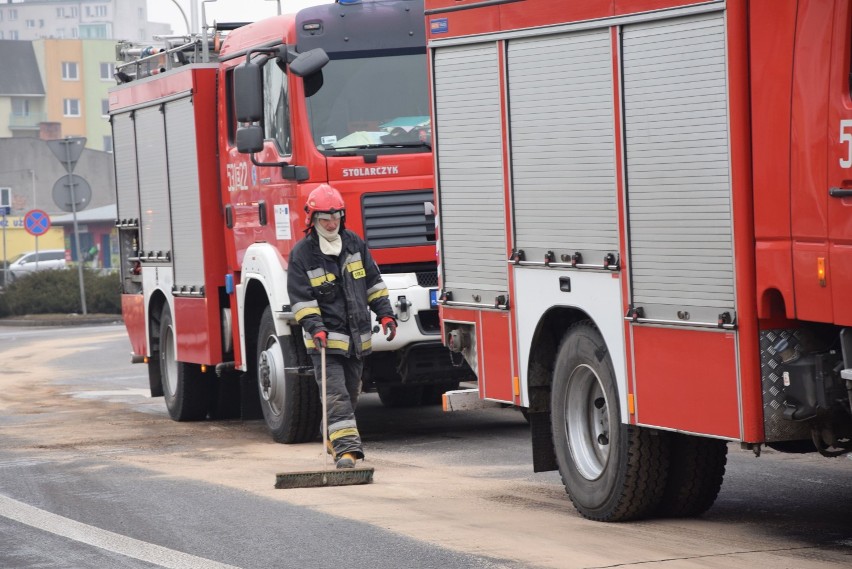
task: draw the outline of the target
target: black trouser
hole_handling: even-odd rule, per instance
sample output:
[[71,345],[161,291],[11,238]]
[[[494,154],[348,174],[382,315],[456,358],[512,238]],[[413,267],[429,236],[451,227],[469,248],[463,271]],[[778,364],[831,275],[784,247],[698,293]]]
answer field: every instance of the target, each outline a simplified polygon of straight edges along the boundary
[[[361,440],[357,427],[354,412],[361,389],[361,379],[364,362],[354,356],[330,355],[326,354],[328,438],[333,445],[334,455],[338,457],[345,453],[353,453],[359,458],[364,458]],[[321,375],[321,355],[311,354],[318,384],[322,390]]]

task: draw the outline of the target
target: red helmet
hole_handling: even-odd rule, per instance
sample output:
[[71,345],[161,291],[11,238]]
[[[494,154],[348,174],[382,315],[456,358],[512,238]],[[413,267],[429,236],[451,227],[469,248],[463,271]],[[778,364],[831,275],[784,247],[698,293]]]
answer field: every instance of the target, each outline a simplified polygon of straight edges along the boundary
[[313,222],[313,216],[317,213],[326,213],[330,214],[339,213],[342,219],[345,215],[345,204],[341,195],[336,189],[327,184],[322,184],[317,187],[309,194],[305,207],[306,216],[305,221],[307,227],[311,227]]

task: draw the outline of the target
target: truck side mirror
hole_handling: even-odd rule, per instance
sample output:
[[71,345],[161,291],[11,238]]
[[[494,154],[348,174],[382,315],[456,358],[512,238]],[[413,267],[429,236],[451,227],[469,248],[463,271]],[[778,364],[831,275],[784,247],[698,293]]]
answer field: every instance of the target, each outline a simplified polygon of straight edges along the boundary
[[245,63],[237,66],[234,72],[234,93],[236,117],[238,122],[245,123],[260,121],[263,117],[262,66],[247,60]]
[[240,126],[236,132],[236,145],[239,153],[248,154],[253,154],[262,151],[264,147],[264,135],[263,128],[259,125]]
[[323,48],[316,48],[311,50],[301,53],[292,60],[289,64],[289,68],[290,72],[299,77],[305,77],[317,72],[325,66],[329,61],[329,57]]

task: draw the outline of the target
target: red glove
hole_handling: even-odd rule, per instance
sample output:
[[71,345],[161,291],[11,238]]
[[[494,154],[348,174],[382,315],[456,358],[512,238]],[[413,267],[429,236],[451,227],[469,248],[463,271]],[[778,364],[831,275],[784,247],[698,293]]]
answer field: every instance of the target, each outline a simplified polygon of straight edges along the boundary
[[323,330],[324,331],[319,331],[314,334],[313,337],[316,348],[318,350],[327,346],[327,332]]
[[381,324],[383,333],[387,336],[387,341],[390,341],[394,339],[396,333],[397,325],[396,321],[392,317],[386,316],[380,319]]

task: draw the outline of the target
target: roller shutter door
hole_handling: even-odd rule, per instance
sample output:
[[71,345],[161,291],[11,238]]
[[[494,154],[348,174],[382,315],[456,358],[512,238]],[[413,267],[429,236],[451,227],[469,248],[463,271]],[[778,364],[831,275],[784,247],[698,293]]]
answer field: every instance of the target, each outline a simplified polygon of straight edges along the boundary
[[146,136],[139,138],[137,147],[139,166],[138,172],[141,209],[140,229],[141,235],[141,249],[144,253],[171,252],[171,223],[165,131],[163,116],[159,106],[136,110],[136,128],[138,132],[145,132]]
[[199,290],[204,284],[204,262],[201,235],[201,218],[197,151],[195,133],[195,116],[192,101],[190,97],[167,103],[165,107],[166,133],[168,148],[168,171],[172,209],[173,234],[175,239],[173,259],[175,270],[175,286],[180,287],[195,287]]
[[623,58],[629,241],[633,305],[643,307],[646,318],[697,323],[715,323],[719,314],[734,310],[734,287],[728,106],[724,17],[717,14],[628,26],[623,31]]
[[114,157],[116,176],[118,219],[130,221],[139,219],[139,203],[137,193],[137,166],[136,141],[133,118],[131,112],[112,116],[112,123],[114,147]]
[[524,251],[527,260],[542,261],[548,251],[554,251],[556,258],[579,251],[586,263],[602,264],[606,254],[618,252],[618,227],[615,172],[613,89],[610,34],[608,29],[589,32],[512,41],[508,49],[508,60],[515,241],[515,247]]
[[496,45],[483,45],[441,48],[435,51],[434,68],[436,91],[435,109],[438,138],[437,155],[440,202],[439,207],[443,280],[444,289],[451,292],[453,301],[493,304],[498,295],[507,295],[507,246],[505,224],[499,72]]

